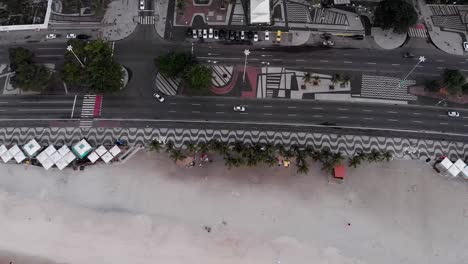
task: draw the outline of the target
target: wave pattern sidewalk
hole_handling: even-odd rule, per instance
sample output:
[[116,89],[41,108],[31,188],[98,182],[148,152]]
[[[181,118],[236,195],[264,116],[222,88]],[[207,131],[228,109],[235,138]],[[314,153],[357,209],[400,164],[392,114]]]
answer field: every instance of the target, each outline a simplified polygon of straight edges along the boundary
[[92,145],[112,145],[116,139],[126,140],[129,145],[147,145],[154,139],[174,141],[176,147],[180,147],[185,141],[200,142],[215,139],[227,142],[242,141],[246,143],[266,143],[304,146],[309,145],[317,148],[328,147],[333,151],[340,151],[347,156],[351,156],[361,150],[367,152],[373,149],[393,151],[395,158],[403,159],[419,159],[434,158],[444,155],[454,158],[464,158],[468,150],[468,144],[461,142],[429,140],[407,138],[348,135],[296,132],[259,131],[199,129],[153,128],[91,128],[87,129],[73,128],[45,128],[0,128],[0,144],[10,145],[14,144],[23,145],[34,137],[42,145],[48,145],[52,144],[57,146],[74,144],[85,137]]

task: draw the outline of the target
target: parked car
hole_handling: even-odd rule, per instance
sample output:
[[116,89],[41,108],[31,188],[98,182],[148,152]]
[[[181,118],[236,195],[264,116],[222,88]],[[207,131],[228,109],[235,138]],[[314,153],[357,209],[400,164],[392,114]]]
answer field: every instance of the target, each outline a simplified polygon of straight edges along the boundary
[[192,28],[188,28],[186,33],[187,37],[191,37],[192,35]]
[[281,38],[282,32],[279,30],[278,29],[276,36],[276,40],[277,42],[281,42]]
[[219,38],[221,38],[221,39],[226,37],[226,31],[222,29],[219,31]]
[[207,29],[203,29],[203,39],[206,39],[208,37],[207,33]]
[[67,39],[75,39],[77,37],[76,34],[72,33],[68,33],[66,36]]
[[139,6],[140,10],[144,10],[145,8],[145,0],[140,0],[140,5]]
[[234,106],[233,110],[237,112],[245,112],[245,110],[246,110],[244,106]]
[[259,38],[258,40],[258,34],[256,31],[254,34],[254,42],[258,42]]
[[465,51],[468,51],[468,42],[463,42],[463,47]]
[[157,93],[153,93],[153,97],[158,100],[158,101],[162,103],[163,101],[164,103],[165,98],[159,94]]
[[241,31],[240,35],[240,39],[243,40],[245,39],[245,32],[243,31]]
[[333,36],[332,35],[331,33],[323,33],[322,35],[321,33],[321,38],[328,40],[329,39]]
[[230,40],[234,40],[235,38],[235,31],[230,30],[229,33],[229,38]]
[[197,31],[198,30],[194,29],[192,31],[193,38],[195,39],[199,36],[197,36]]
[[240,40],[240,33],[241,32],[237,31],[235,33],[235,40],[238,41]]
[[247,34],[248,39],[252,39],[254,37],[254,33],[252,31],[248,31]]
[[91,36],[84,34],[79,34],[75,37],[78,39],[85,40],[91,38]]
[[219,34],[218,30],[214,30],[214,39],[219,39]]
[[267,29],[265,32],[265,40],[269,40],[269,32]]
[[209,38],[213,38],[213,28],[209,28],[208,32],[208,36]]
[[55,34],[47,34],[46,37],[46,39],[53,39],[57,38],[57,35]]
[[202,38],[203,36],[203,34],[202,29],[198,29],[198,38]]
[[460,115],[460,113],[456,111],[448,111],[448,116],[451,117],[459,117]]

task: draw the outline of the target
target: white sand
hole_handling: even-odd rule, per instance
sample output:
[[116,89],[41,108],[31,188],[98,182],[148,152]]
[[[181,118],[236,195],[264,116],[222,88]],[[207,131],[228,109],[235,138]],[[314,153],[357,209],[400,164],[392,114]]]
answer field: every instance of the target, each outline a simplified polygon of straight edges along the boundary
[[[105,165],[88,168],[84,171],[46,171],[41,168],[6,165],[0,165],[0,249],[21,254],[44,257],[58,263],[115,264],[161,263],[170,264],[202,263],[211,264],[340,263],[468,263],[468,183],[436,176],[426,164],[409,161],[395,161],[389,164],[376,164],[349,171],[349,179],[343,184],[328,184],[326,178],[317,168],[312,168],[310,176],[296,176],[292,169],[268,168],[225,170],[220,160],[207,167],[190,169],[178,168],[164,156],[142,153],[123,165]],[[16,257],[14,264],[29,263]],[[213,228],[209,234],[203,229],[205,225]],[[6,259],[0,256],[0,264]]]

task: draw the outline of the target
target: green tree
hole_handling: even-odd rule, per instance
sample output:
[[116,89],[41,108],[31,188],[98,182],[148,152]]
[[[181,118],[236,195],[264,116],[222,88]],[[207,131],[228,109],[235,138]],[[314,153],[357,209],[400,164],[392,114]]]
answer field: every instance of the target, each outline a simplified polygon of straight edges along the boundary
[[189,86],[196,95],[205,95],[209,92],[209,88],[212,82],[212,70],[205,66],[196,64],[189,68],[184,76],[184,80],[186,81],[186,85]]
[[177,53],[171,52],[167,54],[160,56],[154,60],[155,65],[161,73],[170,78],[173,78],[182,76],[186,70],[192,66],[194,62],[192,56],[188,53]]
[[392,152],[387,150],[388,151],[385,151],[381,152],[382,160],[386,160],[388,162],[392,160],[393,159],[393,155]]
[[450,69],[445,69],[443,73],[443,80],[446,86],[449,93],[453,95],[457,95],[461,93],[463,85],[466,83],[466,79],[464,75],[458,70]]
[[176,149],[172,149],[172,152],[171,150],[170,157],[176,162],[184,159],[187,157],[180,151],[182,150]]
[[396,33],[406,33],[410,27],[416,24],[418,17],[413,5],[403,0],[385,0],[380,2],[376,9],[375,13],[375,17],[374,24],[384,29],[393,28]]
[[27,64],[32,64],[33,54],[34,56],[33,52],[28,49],[22,48],[23,47],[20,47],[16,48],[11,48],[10,47],[9,52],[10,69],[15,72],[19,67],[20,65]]
[[430,80],[428,81],[427,81],[425,86],[428,91],[431,92],[438,92],[440,88],[440,84],[438,80]]
[[377,162],[382,160],[382,156],[381,152],[377,151],[376,149],[372,149],[370,153],[367,156],[367,160],[370,162]]
[[361,164],[362,162],[362,158],[360,156],[356,155],[354,156],[348,160],[348,166],[351,167],[355,168]]
[[166,149],[167,154],[168,153],[172,151],[173,149],[174,151],[174,142],[172,141],[168,141],[168,143],[167,141],[165,145]]
[[312,77],[311,73],[307,72],[306,72],[303,77],[303,81],[306,83],[310,83],[312,79]]
[[11,79],[12,85],[22,90],[29,91],[43,91],[48,85],[51,77],[51,73],[46,67],[42,65],[28,64],[24,63],[19,65],[14,75]]
[[151,141],[150,146],[150,150],[153,151],[157,152],[159,153],[162,147],[160,142],[159,141],[154,139],[154,140]]
[[300,174],[307,174],[309,172],[309,168],[307,163],[305,162],[301,162],[297,164],[297,173]]
[[463,94],[467,95],[468,93],[468,83],[465,83],[462,87]]

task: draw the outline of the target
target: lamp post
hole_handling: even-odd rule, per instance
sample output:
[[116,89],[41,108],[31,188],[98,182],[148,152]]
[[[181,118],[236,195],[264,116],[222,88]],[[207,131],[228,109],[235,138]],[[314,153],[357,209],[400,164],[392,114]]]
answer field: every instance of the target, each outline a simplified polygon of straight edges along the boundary
[[244,84],[245,82],[246,66],[247,62],[247,58],[250,53],[251,52],[247,49],[244,50],[245,60],[244,66],[243,79]]
[[82,67],[84,68],[84,65],[75,53],[74,54],[73,47],[70,45],[68,45],[67,48],[67,50],[71,52],[75,57],[77,59],[81,66]]
[[401,87],[406,81],[406,80],[409,76],[416,68],[420,63],[425,62],[425,60],[426,60],[424,56],[420,56],[418,62],[416,64],[410,71],[399,83],[399,87]]

